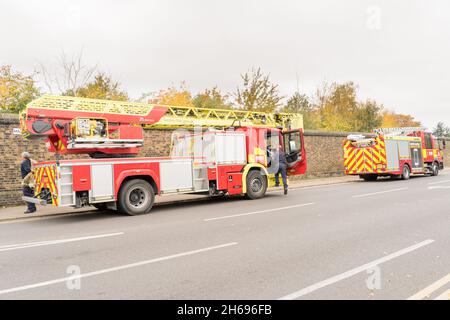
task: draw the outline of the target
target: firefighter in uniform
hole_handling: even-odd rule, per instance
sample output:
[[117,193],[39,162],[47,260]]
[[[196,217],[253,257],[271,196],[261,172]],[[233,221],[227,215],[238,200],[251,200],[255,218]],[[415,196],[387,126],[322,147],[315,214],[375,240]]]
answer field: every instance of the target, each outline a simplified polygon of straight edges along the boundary
[[275,186],[278,187],[279,185],[279,176],[281,173],[283,185],[284,190],[284,194],[287,195],[288,191],[287,176],[287,162],[285,154],[283,149],[281,145],[280,145],[276,153],[278,156],[278,170],[276,174],[275,175]]
[[[32,160],[28,152],[23,152],[22,155],[21,172],[23,192],[23,196],[34,197],[34,177],[32,169],[32,165],[37,161]],[[27,202],[27,210],[23,213],[27,214],[32,213],[36,211],[36,207],[34,203]]]
[[[269,146],[268,151],[268,156],[270,160],[271,158],[270,164],[269,173],[275,173],[275,187],[280,187],[279,180],[279,175],[281,174],[285,196],[288,192],[287,175],[287,160],[283,148],[280,144],[278,148]],[[271,169],[275,169],[275,172],[270,170]]]

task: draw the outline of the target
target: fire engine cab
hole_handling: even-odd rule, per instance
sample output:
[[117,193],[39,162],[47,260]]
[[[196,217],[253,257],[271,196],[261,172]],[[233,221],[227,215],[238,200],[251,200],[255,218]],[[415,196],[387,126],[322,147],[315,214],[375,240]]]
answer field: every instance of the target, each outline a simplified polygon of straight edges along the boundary
[[440,169],[444,168],[443,157],[441,151],[446,145],[440,145],[438,140],[431,133],[422,128],[409,127],[407,128],[388,128],[376,129],[374,135],[368,137],[361,135],[350,135],[345,139],[343,144],[345,173],[349,175],[358,175],[363,179],[367,181],[375,180],[380,176],[400,177],[403,179],[409,179],[412,174],[428,174],[432,176],[438,175]]
[[[148,213],[154,204],[156,195],[191,193],[203,193],[211,196],[234,195],[244,195],[251,200],[263,197],[271,184],[277,168],[268,155],[269,150],[281,146],[285,151],[288,162],[288,175],[298,175],[306,172],[306,156],[303,135],[301,116],[294,114],[267,114],[255,112],[229,110],[197,109],[69,97],[44,96],[31,102],[21,116],[22,133],[29,139],[46,139],[48,150],[57,154],[56,160],[43,162],[34,165],[35,186],[35,197],[22,197],[26,201],[46,205],[82,207],[90,205],[104,209],[113,209],[131,215]],[[170,157],[136,157],[143,144],[143,126],[157,128],[160,121],[162,128],[179,127],[181,122],[187,128],[190,117],[194,124],[214,124],[216,128],[194,128],[194,131],[176,130],[172,135]],[[59,155],[88,154],[90,158],[61,160]],[[287,131],[276,125],[291,126]],[[217,128],[218,123],[222,124],[221,129]]]

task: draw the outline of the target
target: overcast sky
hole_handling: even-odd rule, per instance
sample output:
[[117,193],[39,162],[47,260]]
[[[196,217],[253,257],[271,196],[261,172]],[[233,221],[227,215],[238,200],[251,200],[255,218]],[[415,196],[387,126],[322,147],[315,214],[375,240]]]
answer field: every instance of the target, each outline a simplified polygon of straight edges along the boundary
[[89,1],[41,1],[0,0],[0,64],[9,64],[19,71],[32,72],[40,62],[51,67],[62,50],[71,55],[83,50],[84,63],[97,66],[118,80],[134,99],[142,93],[161,89],[185,80],[194,93],[216,85],[226,92],[232,92],[240,82],[240,74],[253,67],[262,67],[280,87],[280,91],[286,96],[296,90],[298,77],[300,90],[310,96],[323,81],[338,82],[353,81],[359,85],[360,98],[372,98],[397,112],[410,113],[430,127],[440,120],[450,123],[450,1],[400,0],[374,1],[356,0],[275,1],[267,0],[231,0]]

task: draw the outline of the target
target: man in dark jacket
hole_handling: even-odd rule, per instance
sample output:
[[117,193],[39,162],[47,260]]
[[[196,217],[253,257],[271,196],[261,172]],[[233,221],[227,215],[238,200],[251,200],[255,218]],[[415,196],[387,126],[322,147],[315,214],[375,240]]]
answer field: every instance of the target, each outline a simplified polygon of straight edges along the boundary
[[[30,181],[29,176],[32,170],[32,165],[35,161],[31,159],[30,154],[27,152],[23,152],[22,155],[21,172],[21,176],[23,181],[22,186],[23,184],[23,195],[26,196],[32,197],[34,196],[34,192],[32,187],[29,182]],[[36,211],[36,207],[34,203],[27,202],[27,210],[23,213],[27,214],[32,213]]]
[[282,178],[283,186],[285,196],[288,192],[287,175],[287,162],[285,154],[282,146],[280,145],[276,153],[278,156],[278,170],[276,174],[275,175],[275,186],[278,187],[279,185],[279,174],[281,174]]

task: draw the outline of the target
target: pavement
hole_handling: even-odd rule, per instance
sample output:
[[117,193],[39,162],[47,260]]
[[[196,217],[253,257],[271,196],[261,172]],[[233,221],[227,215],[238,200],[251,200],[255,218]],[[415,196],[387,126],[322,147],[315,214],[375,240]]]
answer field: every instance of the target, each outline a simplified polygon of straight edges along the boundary
[[415,177],[407,181],[385,179],[373,182],[332,178],[322,181],[302,181],[284,197],[281,190],[272,190],[262,199],[252,201],[239,198],[216,198],[205,201],[177,202],[156,206],[149,215],[130,217],[96,210],[60,215],[0,221],[0,299],[326,299],[450,299],[450,170],[445,170],[436,177]]

